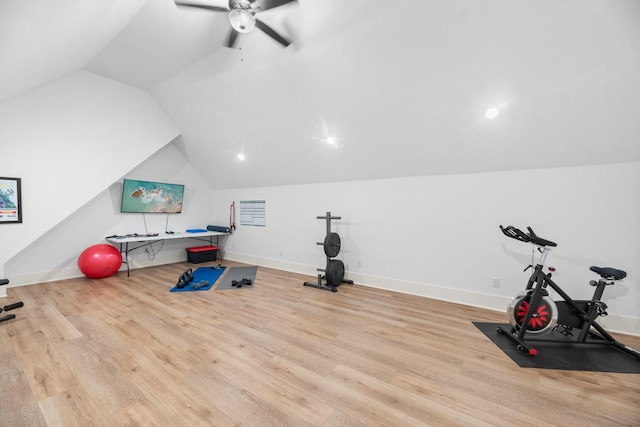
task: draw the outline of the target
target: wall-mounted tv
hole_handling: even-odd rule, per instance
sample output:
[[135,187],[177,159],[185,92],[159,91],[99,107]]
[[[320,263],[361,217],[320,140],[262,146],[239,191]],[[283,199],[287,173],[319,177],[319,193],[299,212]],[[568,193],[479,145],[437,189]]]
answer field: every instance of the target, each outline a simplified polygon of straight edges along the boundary
[[163,183],[147,181],[124,179],[122,196],[121,213],[181,213],[182,209],[184,192],[184,185],[178,184]]

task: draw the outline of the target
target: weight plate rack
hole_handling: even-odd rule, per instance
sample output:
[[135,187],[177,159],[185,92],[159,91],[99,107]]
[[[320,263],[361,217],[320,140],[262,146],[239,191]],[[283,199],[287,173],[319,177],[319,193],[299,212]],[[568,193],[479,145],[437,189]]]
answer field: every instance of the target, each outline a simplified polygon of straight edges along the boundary
[[326,257],[326,267],[316,269],[320,272],[324,272],[324,274],[318,274],[317,278],[317,282],[304,282],[304,286],[312,287],[333,292],[337,292],[337,288],[341,283],[353,284],[352,280],[344,280],[345,270],[344,264],[341,260],[333,259],[339,254],[341,246],[341,241],[340,236],[336,233],[331,231],[331,220],[340,220],[341,216],[332,216],[331,212],[327,212],[325,216],[318,216],[317,219],[324,219],[326,222],[326,234],[323,242],[317,242],[317,245],[323,246]]

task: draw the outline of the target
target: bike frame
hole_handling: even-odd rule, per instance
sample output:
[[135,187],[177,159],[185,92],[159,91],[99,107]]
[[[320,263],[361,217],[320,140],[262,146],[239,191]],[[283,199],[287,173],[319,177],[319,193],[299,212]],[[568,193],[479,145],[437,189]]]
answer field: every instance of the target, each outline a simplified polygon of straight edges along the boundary
[[[527,332],[527,325],[536,311],[542,299],[546,294],[546,288],[549,287],[555,291],[569,306],[577,317],[585,322],[578,337],[577,341],[582,343],[586,342],[589,332],[601,340],[614,341],[616,340],[602,327],[595,321],[598,315],[594,302],[601,300],[607,282],[603,280],[599,281],[593,296],[590,302],[588,311],[585,311],[551,279],[551,273],[545,274],[543,271],[550,248],[544,247],[537,247],[541,252],[540,259],[527,283],[526,290],[534,289],[530,298],[529,307],[525,316],[522,322],[522,326],[516,335],[518,339],[523,340]],[[597,330],[600,335],[599,336],[589,329],[592,327]]]

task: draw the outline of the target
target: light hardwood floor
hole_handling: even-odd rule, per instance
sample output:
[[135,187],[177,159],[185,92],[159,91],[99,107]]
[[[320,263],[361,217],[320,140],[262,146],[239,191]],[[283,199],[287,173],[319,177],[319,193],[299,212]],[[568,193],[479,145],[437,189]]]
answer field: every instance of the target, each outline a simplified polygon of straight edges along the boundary
[[[564,426],[640,426],[640,375],[528,369],[519,368],[471,323],[475,321],[505,321],[502,313],[355,285],[342,285],[337,294],[302,286],[311,277],[260,267],[254,289],[176,293],[168,292],[181,272],[194,265],[179,263],[132,271],[130,279],[123,272],[104,280],[75,279],[8,289],[9,297],[0,301],[3,306],[22,299],[26,306],[13,312],[18,318],[0,325],[0,426],[333,426]],[[640,349],[639,337],[619,337],[626,344]],[[223,261],[226,266],[242,265]]]

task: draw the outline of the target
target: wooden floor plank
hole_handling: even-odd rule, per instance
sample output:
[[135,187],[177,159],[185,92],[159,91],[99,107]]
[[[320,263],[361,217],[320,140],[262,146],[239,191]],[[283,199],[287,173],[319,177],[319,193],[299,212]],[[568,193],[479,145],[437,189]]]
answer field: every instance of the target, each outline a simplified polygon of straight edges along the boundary
[[[309,426],[332,427],[489,425],[494,426],[523,425],[640,426],[640,375],[531,369],[520,368],[474,326],[472,322],[505,322],[504,313],[356,285],[343,285],[336,294],[301,285],[316,278],[259,266],[253,289],[175,293],[169,292],[184,269],[202,266],[179,263],[131,271],[131,278],[122,273],[100,280],[81,278],[8,289],[8,304],[22,299],[26,306],[15,310],[16,319],[0,324],[0,425],[5,426],[225,426]],[[640,336],[620,336],[620,341],[640,349]],[[233,262],[223,262],[228,266],[244,266]]]

